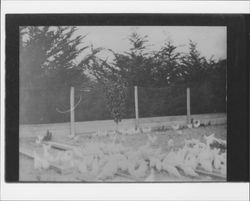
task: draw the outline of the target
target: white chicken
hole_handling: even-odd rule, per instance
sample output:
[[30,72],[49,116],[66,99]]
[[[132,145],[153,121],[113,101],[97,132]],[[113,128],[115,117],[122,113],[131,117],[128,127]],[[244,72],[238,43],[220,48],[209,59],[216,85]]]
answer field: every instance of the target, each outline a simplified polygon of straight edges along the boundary
[[219,154],[219,151],[221,150],[217,149],[213,149],[212,152],[213,156],[213,160],[212,163],[214,168],[216,169],[220,169],[221,167],[221,162],[222,158]]
[[67,137],[71,139],[74,139],[75,136],[71,134],[70,133]]
[[198,162],[197,161],[197,160],[193,155],[189,153],[189,149],[187,145],[185,143],[185,146],[181,149],[178,150],[176,154],[172,154],[166,158],[172,162],[171,164],[174,164],[174,166],[179,168],[183,170],[184,174],[188,176],[196,177],[199,175],[194,171],[194,167],[196,167]]
[[140,152],[134,151],[129,151],[125,153],[125,154],[128,159],[128,161],[134,163],[140,159]]
[[103,136],[103,132],[102,131],[98,129],[94,135],[96,137],[98,137]]
[[140,129],[130,128],[128,129],[127,130],[128,135],[140,134],[138,133],[140,133]]
[[174,140],[173,139],[169,139],[168,142],[168,147],[171,148],[174,146]]
[[208,147],[207,146],[207,145],[201,142],[199,143],[198,143],[196,148],[199,149],[199,153],[200,152]]
[[207,146],[210,146],[214,141],[215,140],[217,139],[214,137],[216,135],[214,133],[208,136],[205,135],[204,138],[206,141]]
[[175,154],[175,161],[176,165],[181,165],[183,164],[186,157],[189,152],[189,148],[185,145],[183,148],[178,150]]
[[76,143],[80,142],[80,136],[79,135],[75,135],[73,138],[74,142],[78,142]]
[[129,164],[127,159],[123,159],[117,162],[119,163],[116,165],[118,165],[118,169],[123,171],[127,171],[128,169]]
[[202,168],[207,171],[212,172],[213,170],[212,164],[213,156],[213,155],[209,147],[204,148],[206,149],[201,150],[200,154],[198,156],[198,161]]
[[50,164],[46,158],[42,158],[42,168],[44,169],[48,169],[50,166]]
[[84,160],[86,164],[88,171],[91,171],[92,167],[93,159],[94,161],[94,156],[93,155],[89,155],[85,157]]
[[143,127],[142,129],[143,133],[150,133],[151,132],[151,128],[149,127]]
[[159,159],[156,160],[156,165],[155,166],[156,170],[160,172],[162,169],[162,161]]
[[122,166],[126,166],[127,158],[123,155],[119,153],[116,153],[112,155],[112,157],[114,160],[114,162],[115,160],[118,166],[118,169],[125,169],[127,168]]
[[110,131],[109,130],[109,134],[110,136],[114,136],[118,133],[114,130]]
[[162,165],[162,169],[166,171],[171,175],[177,177],[181,177],[181,176],[175,166],[171,165],[165,160],[163,160]]
[[125,128],[120,128],[119,127],[118,132],[125,135],[127,133],[127,129]]
[[90,175],[96,176],[98,173],[100,169],[98,159],[96,158],[94,158],[92,164],[91,163],[91,168]]
[[175,167],[182,164],[183,160],[183,156],[182,156],[183,154],[181,150],[177,152],[174,152],[172,149],[166,156],[163,161],[163,163],[168,163],[168,164],[173,166]]
[[161,148],[155,149],[157,148],[153,148],[148,144],[141,146],[137,151],[138,155],[145,160],[149,160],[151,156],[160,155],[161,151]]
[[183,131],[182,130],[178,130],[175,132],[179,135],[183,135]]
[[201,150],[202,149],[200,149],[198,144],[197,144],[193,145],[193,147],[189,150],[189,154],[190,152],[193,156],[197,157],[199,154]]
[[208,161],[203,161],[201,162],[200,163],[201,167],[205,170],[209,172],[213,172],[213,170],[212,163]]
[[105,130],[102,130],[98,129],[95,134],[96,138],[97,137],[107,136],[108,134],[109,133]]
[[193,177],[198,177],[199,176],[194,170],[192,167],[185,164],[185,165],[178,166],[180,167],[178,168],[182,169],[185,175]]
[[154,145],[155,144],[157,140],[157,136],[155,135],[149,135],[148,133],[148,139],[151,145]]
[[47,161],[51,163],[56,162],[58,159],[58,155],[56,153],[52,153],[51,149],[51,145],[44,144],[42,145],[43,147],[43,154]]
[[128,169],[129,174],[137,178],[141,178],[145,177],[147,169],[148,169],[147,163],[145,161],[141,160],[139,161],[138,161],[135,163],[130,163]]
[[149,176],[143,181],[150,182],[155,181],[155,170],[152,168],[151,168]]
[[220,144],[226,145],[227,144],[226,140],[223,140],[214,136],[216,135],[213,133],[208,136],[204,136],[205,141],[206,139],[207,144],[209,144],[209,145],[213,143],[214,142],[218,142]]
[[193,125],[196,129],[197,128],[200,126],[201,122],[198,120],[194,120]]
[[171,126],[173,130],[177,130],[181,127],[180,126],[179,124],[175,124]]
[[227,162],[227,156],[226,152],[225,152],[221,154],[222,160],[222,161],[225,165]]
[[166,156],[163,160],[162,163],[162,169],[166,171],[171,175],[176,176],[174,177],[179,177],[181,176],[176,168],[177,166],[181,164],[181,161],[177,154],[171,150]]
[[108,179],[109,178],[113,178],[115,174],[116,173],[118,168],[117,165],[113,159],[110,159],[103,167],[101,171],[98,175],[97,177],[102,180]]
[[81,162],[79,159],[72,159],[70,162],[70,167],[73,168],[78,168]]
[[213,161],[213,167],[218,170],[219,169],[221,168],[221,160],[217,157],[215,157]]
[[105,153],[102,158],[99,159],[100,164],[100,166],[102,162],[103,164],[107,162],[109,159],[109,155],[105,155]]
[[149,167],[153,168],[156,167],[157,161],[158,160],[154,157],[150,157],[149,160]]
[[218,139],[217,137],[217,141],[222,144],[226,145],[227,144],[226,140]]
[[186,145],[190,147],[192,147],[200,143],[201,142],[197,139],[190,139],[188,140],[186,139],[184,140]]
[[83,150],[79,147],[75,147],[72,151],[73,151],[73,153],[76,157],[80,157],[81,158],[83,154]]
[[42,168],[42,159],[40,155],[35,151],[33,152],[34,160],[34,168],[37,169],[41,170]]
[[39,135],[39,136],[36,137],[35,143],[37,144],[41,144],[43,140],[44,137]]
[[193,168],[191,169],[196,169],[198,165],[198,160],[193,154],[189,153],[186,157],[184,161],[184,165]]
[[34,152],[33,154],[34,158],[34,168],[37,169],[48,169],[50,166],[50,164],[48,160],[45,156],[44,153],[39,153],[35,151]]
[[60,162],[65,164],[69,164],[71,160],[73,157],[73,151],[69,150],[66,151],[61,155],[59,161],[60,159]]
[[86,174],[88,172],[86,163],[84,162],[86,161],[82,161],[79,165],[78,168],[79,172],[83,174]]

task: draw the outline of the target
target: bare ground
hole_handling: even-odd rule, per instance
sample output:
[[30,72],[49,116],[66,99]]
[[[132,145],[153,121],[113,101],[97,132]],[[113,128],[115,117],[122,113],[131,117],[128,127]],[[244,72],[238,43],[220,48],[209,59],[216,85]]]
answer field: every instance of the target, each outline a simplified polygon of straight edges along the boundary
[[[157,141],[155,146],[167,151],[167,143],[169,139],[173,139],[175,147],[178,147],[183,145],[185,139],[189,139],[194,138],[202,140],[202,135],[209,135],[215,132],[215,136],[220,138],[226,140],[227,136],[227,130],[226,125],[219,125],[213,126],[204,127],[189,129],[183,129],[182,134],[178,134],[176,131],[170,130],[162,132],[154,132],[157,136]],[[49,182],[83,182],[80,175],[76,173],[61,174],[52,169],[46,170],[35,170],[33,166],[33,160],[22,155],[20,155],[19,162],[19,181],[33,181],[40,182],[38,181]],[[143,145],[147,142],[147,136],[144,134],[137,134],[139,135],[125,136],[118,136],[117,141],[119,141],[126,146],[129,146],[135,148],[139,147]],[[79,139],[76,141],[71,141],[67,138],[62,136],[61,138],[53,139],[56,141],[66,142],[70,144],[78,145],[82,145],[89,142],[93,140],[98,141],[109,141],[113,140],[113,136],[107,137],[98,137],[92,138],[83,134],[84,135],[79,135]],[[214,181],[214,179],[203,175],[200,179],[191,179],[184,176],[178,179],[171,177],[166,173],[161,173],[156,175],[156,181],[162,182],[179,181]],[[33,137],[25,138],[20,138],[20,146],[23,146],[37,148],[34,142],[35,138]],[[118,181],[121,182],[133,182],[133,180],[118,176],[109,181],[114,182]]]

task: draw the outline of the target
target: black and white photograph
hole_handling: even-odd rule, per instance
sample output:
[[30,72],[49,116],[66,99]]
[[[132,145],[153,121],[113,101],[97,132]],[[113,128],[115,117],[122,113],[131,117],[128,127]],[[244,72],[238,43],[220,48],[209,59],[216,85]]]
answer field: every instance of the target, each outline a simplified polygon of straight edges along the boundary
[[19,26],[19,164],[19,181],[38,182],[210,182],[227,180],[227,75],[227,28],[223,26]]

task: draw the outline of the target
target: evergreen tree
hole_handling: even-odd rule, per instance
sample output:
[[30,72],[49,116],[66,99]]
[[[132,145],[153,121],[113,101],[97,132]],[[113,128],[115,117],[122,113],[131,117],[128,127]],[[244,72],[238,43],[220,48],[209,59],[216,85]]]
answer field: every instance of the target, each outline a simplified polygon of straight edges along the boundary
[[77,27],[60,26],[56,27],[42,26],[28,26],[26,27],[20,27],[20,88],[21,92],[20,101],[20,120],[24,122],[29,122],[45,123],[53,121],[57,121],[61,118],[64,119],[70,115],[63,116],[55,111],[59,104],[63,108],[68,108],[69,90],[70,86],[81,86],[84,82],[88,81],[87,76],[83,73],[89,60],[84,58],[80,60],[79,56],[89,47],[83,44],[83,40],[85,36],[76,35]]
[[86,61],[81,60],[77,61],[78,56],[89,47],[83,44],[83,40],[86,36],[74,36],[77,29],[76,27],[58,27],[40,26],[42,27],[29,26],[27,27],[21,27],[20,30],[21,41],[20,48],[20,69],[21,85],[22,87],[39,88],[48,88],[62,86],[74,86],[80,84],[84,77],[83,71],[85,68]]
[[197,49],[197,44],[194,42],[190,40],[189,45],[189,53],[182,57],[181,64],[182,75],[188,86],[190,86],[198,84],[203,81],[206,76],[207,68],[207,62],[205,58],[206,57],[201,56],[200,52]]
[[161,49],[154,54],[154,63],[152,71],[153,71],[153,76],[157,86],[167,86],[172,83],[178,81],[178,80],[182,75],[182,73],[180,67],[180,62],[181,54],[177,51],[177,47],[172,44],[171,42],[167,42]]
[[149,85],[153,79],[152,78],[151,74],[152,58],[151,59],[148,50],[147,52],[148,43],[147,36],[142,36],[135,32],[133,32],[129,37],[129,42],[131,46],[128,52],[124,52],[123,54],[119,54],[114,52],[115,59],[112,65],[116,67],[119,71],[119,74],[127,81],[129,86],[133,86],[138,85],[142,86]]

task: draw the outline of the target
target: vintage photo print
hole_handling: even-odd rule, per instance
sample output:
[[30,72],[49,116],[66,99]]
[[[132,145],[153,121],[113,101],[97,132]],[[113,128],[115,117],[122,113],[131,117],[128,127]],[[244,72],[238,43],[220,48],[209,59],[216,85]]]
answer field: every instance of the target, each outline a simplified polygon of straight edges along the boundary
[[157,26],[135,25],[118,26],[48,25],[19,25],[19,181],[28,182],[204,182],[227,181],[227,26],[175,26],[167,25]]

